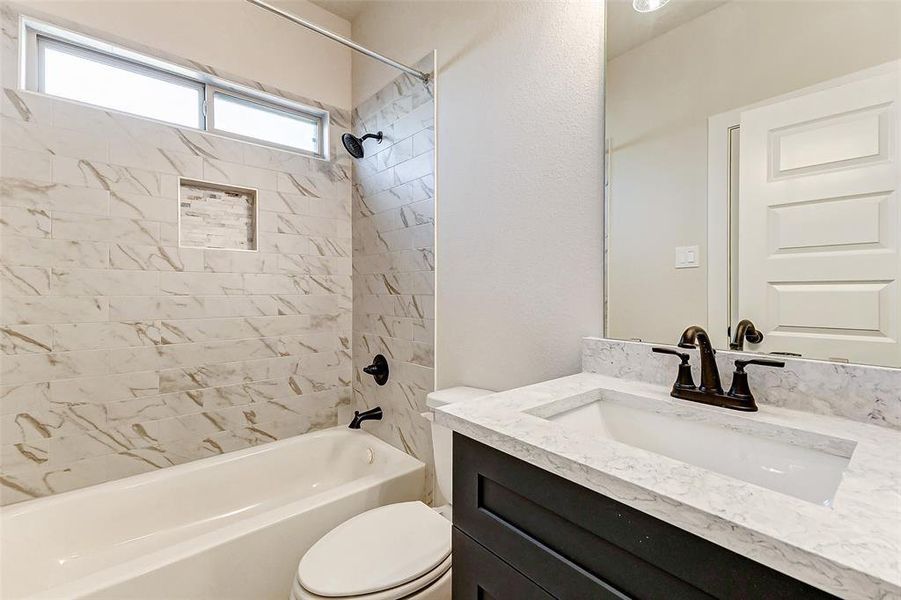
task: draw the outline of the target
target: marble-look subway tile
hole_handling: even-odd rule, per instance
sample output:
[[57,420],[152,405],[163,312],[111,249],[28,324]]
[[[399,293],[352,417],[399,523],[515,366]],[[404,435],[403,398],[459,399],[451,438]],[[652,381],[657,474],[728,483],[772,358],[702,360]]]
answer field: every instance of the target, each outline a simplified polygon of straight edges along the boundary
[[52,101],[49,97],[17,90],[4,86],[0,95],[0,113],[4,117],[32,124],[50,124],[52,120]]
[[105,216],[109,212],[110,200],[110,194],[107,190],[51,183],[41,182],[18,178],[1,178],[0,183],[0,200],[3,206],[14,206],[48,211],[63,210],[85,214]]
[[71,379],[58,380],[50,382],[50,399],[52,403],[67,404],[103,404],[114,401],[123,400],[131,398],[155,395],[159,393],[159,374],[153,370],[144,372],[133,372],[122,375],[108,375],[100,377],[82,377]]
[[335,197],[337,188],[335,183],[328,175],[317,172],[309,172],[305,174],[293,173],[278,173],[276,181],[276,190],[281,193],[294,194],[314,198],[326,198]]
[[123,167],[154,171],[198,179],[203,176],[203,158],[193,153],[160,148],[146,144],[139,144],[131,140],[115,140],[109,143],[109,163]]
[[155,139],[159,148],[188,153],[197,157],[213,159],[230,163],[242,163],[245,149],[248,145],[240,141],[196,131],[174,127],[163,127]]
[[51,220],[49,212],[45,209],[4,206],[0,210],[0,234],[5,235],[15,235],[28,237],[49,238],[51,231]]
[[22,296],[18,297],[5,298],[2,307],[2,322],[10,324],[38,324],[106,321],[109,317],[109,309],[107,297],[66,297],[44,296]]
[[130,244],[160,244],[160,223],[132,219],[109,217],[100,217],[67,212],[55,211],[52,218],[53,238],[64,240],[87,240],[99,242],[117,242]]
[[50,294],[57,296],[110,296],[133,295],[156,295],[159,290],[159,273],[150,271],[129,271],[117,270],[53,268],[50,281]]
[[[264,232],[260,234],[259,245],[259,250],[264,253],[270,253],[269,266],[276,264],[283,254],[308,254],[310,251],[310,242],[307,236],[292,233],[288,234]],[[261,213],[264,215],[268,213]]]
[[432,173],[433,169],[434,153],[430,151],[400,163],[394,167],[397,179],[399,183],[406,183],[418,180]]
[[69,323],[53,324],[53,347],[55,351],[93,350],[125,348],[140,346],[149,346],[158,345],[161,341],[161,334],[157,323],[153,321],[131,322]]
[[428,128],[417,133],[412,137],[413,151],[412,155],[415,156],[434,150],[435,145],[434,140],[434,129]]
[[178,219],[178,200],[174,198],[162,198],[139,194],[116,193],[110,195],[109,208],[110,216],[171,223],[176,223]]
[[0,472],[9,472],[42,465],[49,461],[49,450],[50,444],[49,440],[32,440],[34,441],[11,444],[0,445]]
[[108,350],[84,351],[17,355],[5,357],[0,370],[4,384],[9,385],[37,382],[50,381],[59,379],[106,374],[108,370]]
[[0,291],[3,297],[45,295],[50,293],[50,269],[46,267],[19,267],[0,264]]
[[104,136],[83,131],[78,131],[51,126],[44,124],[28,123],[12,117],[4,117],[2,121],[3,135],[2,142],[3,146],[34,152],[46,153],[51,155],[72,157],[102,162],[108,160],[108,142]]
[[217,159],[203,158],[203,179],[210,181],[273,191],[278,190],[278,173],[274,171],[245,165],[226,162]]
[[[160,274],[160,293],[166,295],[205,296],[220,295],[242,295],[245,291],[244,281],[241,274],[233,273],[220,273],[172,272]],[[261,293],[259,292],[248,291],[248,293]]]
[[3,236],[2,243],[2,254],[5,265],[40,267],[56,267],[107,268],[109,256],[107,244],[87,241],[75,241],[29,238],[24,238],[16,236]]
[[262,380],[286,377],[298,377],[299,363],[297,357],[280,357],[248,361],[202,365],[197,367],[181,368],[160,371],[160,389],[163,393],[188,391],[210,387],[216,387],[235,384],[251,380]]
[[247,317],[277,314],[277,303],[271,296],[171,296],[153,297],[127,296],[109,298],[111,320],[125,321],[146,319],[159,320],[172,320],[202,318]]
[[266,190],[260,190],[258,196],[259,207],[260,211],[300,214],[308,214],[311,199],[307,196],[285,192],[277,192]]
[[0,152],[0,176],[6,178],[23,179],[35,182],[52,182],[52,171],[51,167],[52,155],[46,152],[37,152],[4,146]]
[[192,249],[173,247],[135,245],[120,243],[115,243],[110,245],[109,257],[111,269],[131,269],[155,271],[203,271],[203,251],[198,249]]
[[277,295],[281,294],[294,295],[301,295],[311,293],[312,284],[310,280],[304,276],[292,275],[262,274],[243,274],[243,284],[245,291],[249,294],[268,294]]
[[224,250],[209,250],[203,250],[203,270],[208,272],[227,273],[272,273],[277,272],[277,256],[273,254],[228,251]]
[[19,325],[9,324],[0,326],[0,348],[3,354],[16,354],[53,352],[54,348],[52,327],[48,325]]
[[30,410],[45,410],[49,408],[49,383],[45,382],[0,386],[0,415],[24,413]]
[[132,167],[125,167],[94,161],[55,156],[53,160],[53,183],[89,187],[108,191],[117,194],[143,194],[155,197],[177,197],[177,176],[166,173],[160,173]]

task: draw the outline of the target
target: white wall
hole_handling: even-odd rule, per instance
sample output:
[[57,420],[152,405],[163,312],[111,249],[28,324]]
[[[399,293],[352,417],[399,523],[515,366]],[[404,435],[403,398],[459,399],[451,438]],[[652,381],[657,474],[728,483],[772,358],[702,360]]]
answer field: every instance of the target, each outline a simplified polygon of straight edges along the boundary
[[[66,19],[80,25],[176,55],[337,107],[349,109],[351,101],[351,50],[241,0],[86,0],[82,1],[30,0],[16,3],[25,12],[45,13]],[[350,23],[304,0],[285,0],[274,4],[343,35],[350,35]]]
[[[436,384],[439,388],[464,384],[502,390],[579,371],[580,337],[601,333],[602,319],[602,24],[603,7],[601,3],[513,2],[379,2],[368,5],[354,22],[354,40],[400,60],[413,62],[435,47],[438,55],[437,290]],[[369,96],[397,74],[364,57],[354,57],[354,96],[358,101]]]
[[[735,0],[610,61],[607,69],[607,136],[612,139],[609,266],[609,337],[673,343],[687,325],[707,323],[706,251],[707,117],[901,57],[901,2],[820,2],[812,1],[776,2]],[[674,269],[674,247],[681,245],[701,246],[701,269]]]

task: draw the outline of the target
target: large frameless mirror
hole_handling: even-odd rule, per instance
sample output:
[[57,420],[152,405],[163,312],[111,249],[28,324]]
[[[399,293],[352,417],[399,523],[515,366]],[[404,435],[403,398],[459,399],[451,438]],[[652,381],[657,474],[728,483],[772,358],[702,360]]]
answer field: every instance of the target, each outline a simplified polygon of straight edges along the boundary
[[[631,0],[608,0],[606,95],[607,337],[674,344],[685,327],[696,323],[707,329],[716,347],[829,360],[901,367],[901,255],[898,248],[901,223],[899,141],[899,59],[901,55],[901,3],[878,1],[671,0],[633,5]],[[747,319],[756,327],[737,326]]]

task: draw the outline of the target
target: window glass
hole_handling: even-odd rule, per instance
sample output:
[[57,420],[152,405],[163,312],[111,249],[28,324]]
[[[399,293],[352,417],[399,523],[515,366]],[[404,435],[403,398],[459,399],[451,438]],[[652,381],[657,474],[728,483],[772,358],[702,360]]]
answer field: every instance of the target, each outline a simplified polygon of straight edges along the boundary
[[40,91],[53,95],[189,127],[202,128],[201,113],[203,93],[201,84],[181,80],[161,74],[157,76],[140,67],[99,54],[42,39],[40,46]]
[[315,118],[291,113],[218,92],[215,92],[213,102],[213,118],[212,129],[266,141],[280,145],[312,152],[319,152],[319,121]]

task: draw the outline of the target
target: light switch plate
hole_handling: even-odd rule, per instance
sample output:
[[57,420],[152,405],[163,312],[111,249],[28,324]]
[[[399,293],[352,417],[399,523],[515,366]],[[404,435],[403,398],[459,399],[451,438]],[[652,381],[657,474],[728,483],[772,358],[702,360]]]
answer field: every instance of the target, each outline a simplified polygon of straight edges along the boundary
[[675,268],[679,269],[688,268],[696,268],[700,266],[699,246],[695,245],[696,246],[684,246],[676,247],[675,252]]

